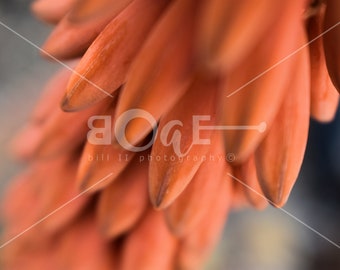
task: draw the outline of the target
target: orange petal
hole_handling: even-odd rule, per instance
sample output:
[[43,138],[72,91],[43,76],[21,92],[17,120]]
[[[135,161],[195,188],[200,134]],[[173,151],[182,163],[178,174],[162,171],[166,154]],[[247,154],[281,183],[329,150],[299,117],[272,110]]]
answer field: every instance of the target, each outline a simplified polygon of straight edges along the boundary
[[77,57],[83,55],[88,48],[95,39],[99,34],[112,19],[117,15],[115,10],[109,10],[105,15],[98,17],[92,18],[88,20],[80,22],[72,22],[68,15],[61,20],[43,45],[43,55],[47,57],[52,56],[58,59],[68,59]]
[[226,221],[231,199],[231,179],[225,178],[220,179],[216,179],[219,183],[219,189],[214,195],[213,205],[206,214],[204,219],[201,224],[191,231],[186,237],[181,240],[181,242],[177,258],[177,269],[199,269],[202,264],[207,258],[219,239]]
[[168,1],[136,0],[128,7],[121,14],[111,21],[89,48],[76,69],[76,73],[70,79],[64,99],[63,104],[63,109],[68,111],[81,108],[86,107],[106,97],[108,93],[112,93],[120,87],[126,80],[126,75],[131,63],[141,46],[148,33],[166,5]]
[[[37,103],[34,109],[30,118],[30,122],[41,123],[47,122],[48,117],[52,114],[59,105],[59,104],[72,73],[72,71],[68,69],[64,68],[55,74],[48,82],[44,88],[44,90]],[[75,67],[78,61],[73,61],[67,65],[71,68],[71,69]]]
[[164,218],[163,213],[150,209],[145,217],[142,221],[127,237],[123,247],[122,254],[121,269],[124,270],[138,269],[142,270],[155,269],[160,269],[169,270],[174,269],[173,266],[175,252],[177,244],[176,239],[172,236],[167,227]]
[[297,59],[294,69],[294,75],[291,79],[291,82],[287,89],[284,101],[276,118],[269,132],[259,146],[255,153],[255,160],[259,182],[264,193],[271,203],[277,207],[281,207],[286,201],[298,175],[303,158],[308,135],[309,121],[310,97],[309,86],[310,88],[310,74],[308,54],[305,48],[293,57]]
[[[210,147],[210,142],[203,142],[199,141],[202,137],[206,140],[211,139],[212,132],[211,128],[216,122],[217,81],[212,78],[204,78],[203,75],[197,78],[190,88],[172,110],[160,120],[158,135],[155,140],[152,150],[150,164],[149,189],[151,200],[154,206],[158,208],[164,208],[173,202],[177,197],[185,188],[194,176],[204,159]],[[208,126],[208,128],[200,127],[198,126]],[[194,135],[199,135],[199,139]]]
[[72,149],[76,149],[85,142],[89,129],[88,122],[91,116],[92,117],[102,113],[103,108],[109,107],[112,102],[111,97],[94,106],[79,112],[66,113],[60,110],[53,115],[43,131],[44,135],[37,150],[37,155],[41,157],[55,155],[61,152],[72,151]]
[[80,0],[71,11],[69,15],[70,20],[74,22],[79,22],[90,19],[96,16],[102,16],[110,12],[113,18],[126,8],[133,0],[114,0],[116,1],[108,0]]
[[[78,185],[82,191],[90,188],[89,192],[94,192],[104,188],[112,182],[126,167],[130,162],[134,156],[135,152],[128,151],[118,144],[111,144],[112,133],[111,129],[115,124],[114,120],[112,117],[109,126],[103,126],[102,138],[108,138],[108,142],[102,141],[98,141],[88,138],[83,151],[78,170],[77,179]],[[111,117],[113,110],[114,112],[114,105],[112,105],[113,108],[108,108],[106,111],[106,116]],[[93,125],[95,125],[94,121]]]
[[[223,125],[228,126],[233,130],[225,130],[225,138],[226,152],[234,154],[236,158],[235,162],[239,164],[248,159],[264,136],[265,126],[270,127],[282,101],[283,96],[292,74],[292,68],[295,63],[291,55],[296,50],[303,44],[299,38],[299,32],[297,26],[300,22],[301,18],[300,10],[290,9],[286,8],[283,12],[275,25],[275,30],[270,35],[266,35],[261,42],[247,57],[243,62],[227,74],[225,80],[223,87],[225,91],[225,96],[222,100],[223,108]],[[247,129],[245,130],[237,130],[237,125]]]
[[330,30],[323,35],[324,46],[326,61],[328,72],[333,83],[336,88],[340,93],[340,54],[339,50],[340,46],[340,2],[336,0],[326,0],[326,10],[324,22],[323,31]]
[[223,0],[211,0],[205,2],[202,7],[199,25],[198,39],[197,43],[199,48],[199,53],[203,56],[210,66],[217,68],[229,69],[240,63],[258,43],[261,42],[264,36],[280,17],[280,14],[286,9],[291,9],[296,8],[298,2],[302,1],[296,1],[292,2],[267,0],[253,1],[242,0],[237,1]]
[[243,185],[236,181],[234,181],[232,185],[232,198],[230,208],[237,211],[245,208],[250,206],[249,202],[245,194]]
[[214,208],[215,195],[220,187],[220,180],[225,172],[225,156],[221,136],[214,136],[211,141],[211,149],[207,155],[207,159],[203,162],[192,180],[185,189],[173,203],[165,210],[167,223],[169,224],[171,231],[177,235],[189,234],[194,228],[202,225],[200,224],[213,206]]
[[61,0],[57,1],[45,0],[37,0],[32,3],[31,8],[31,9],[36,16],[40,19],[46,22],[54,24],[59,22],[67,13],[69,11],[76,1],[77,0]]
[[63,228],[71,222],[82,210],[89,200],[88,195],[80,193],[76,184],[76,175],[79,158],[79,156],[75,157],[71,155],[71,156],[62,157],[56,160],[45,162],[39,165],[41,168],[36,174],[36,178],[41,177],[44,181],[47,174],[48,176],[53,170],[54,174],[49,177],[48,182],[45,181],[42,186],[44,186],[41,197],[41,207],[44,215],[47,215],[60,208],[60,209],[51,216],[42,222],[40,226],[40,229],[44,230],[51,234]]
[[325,59],[323,42],[323,38],[317,38],[322,32],[323,28],[322,26],[324,19],[326,5],[322,4],[318,9],[316,15],[308,19],[308,30],[309,40],[315,40],[309,44],[310,51],[311,69],[311,114],[317,121],[328,122],[332,120],[336,113],[339,100],[339,95],[332,83],[328,74]]
[[251,205],[257,209],[264,209],[268,204],[267,200],[264,195],[261,188],[257,178],[256,166],[255,165],[254,154],[249,159],[240,165],[233,168],[234,175],[241,183],[234,179],[235,181],[241,189],[242,192],[245,196],[247,200]]
[[[37,244],[37,242],[31,241],[30,245],[24,244],[16,240],[15,244],[4,247],[1,253],[1,263],[2,269],[55,269],[55,265],[56,263],[53,245],[51,239],[44,239],[45,242]],[[33,235],[36,237],[38,235]]]
[[[41,178],[39,179],[31,178],[32,170],[28,170],[12,180],[10,185],[6,190],[4,199],[1,202],[1,219],[4,226],[3,234],[1,238],[2,244],[10,240],[36,222],[41,212],[39,207],[40,203],[40,190]],[[28,233],[24,234],[15,240],[18,242],[27,242],[27,239],[32,239],[31,231]]]
[[148,168],[148,160],[140,161],[141,156],[145,158],[145,155],[137,155],[134,159],[124,171],[118,176],[116,180],[103,190],[100,194],[97,212],[100,225],[103,232],[107,237],[116,237],[134,227],[146,208],[148,200],[147,188]]
[[116,269],[118,261],[117,255],[117,251],[114,246],[102,236],[96,226],[94,215],[88,214],[80,219],[79,219],[55,239],[54,245],[56,245],[56,251],[55,255],[57,259],[55,265],[57,269],[94,269],[109,270]]
[[[32,164],[30,169],[19,177],[11,186],[4,202],[4,218],[6,226],[6,234],[9,239],[30,228],[28,232],[20,236],[20,241],[24,241],[27,237],[34,236],[38,232],[43,236],[54,233],[69,223],[80,211],[86,203],[88,198],[85,196],[80,196],[75,184],[75,176],[77,164],[77,158],[65,156],[51,161],[37,162]],[[39,239],[33,239],[37,244],[40,243]]]
[[[185,91],[190,81],[193,67],[192,47],[192,43],[197,2],[193,0],[184,0],[182,1],[174,1],[162,17],[149,38],[146,41],[134,62],[127,78],[127,82],[122,92],[117,108],[116,115],[116,119],[126,120],[123,118],[118,118],[123,113],[131,109],[141,109],[151,114],[157,120],[174,105],[179,98]],[[139,118],[135,113],[134,119],[130,121],[126,128],[126,136],[129,142],[134,145],[148,134],[152,128],[148,122]],[[123,125],[119,121],[119,126]]]
[[95,192],[104,188],[108,186],[126,167],[132,159],[134,157],[134,153],[126,150],[118,145],[94,145],[88,142],[87,142],[84,149],[79,166],[78,170],[77,179],[78,187],[82,190],[86,190],[90,188],[89,192]]
[[88,123],[89,118],[100,113],[102,111],[102,107],[106,107],[109,100],[107,100],[102,103],[83,111],[74,113],[65,113],[58,107],[56,111],[50,116],[49,121],[42,126],[38,132],[33,128],[26,131],[21,137],[32,133],[37,137],[33,138],[35,144],[30,146],[30,151],[31,157],[44,158],[51,158],[66,152],[72,152],[78,149],[86,140],[86,135],[89,130]]

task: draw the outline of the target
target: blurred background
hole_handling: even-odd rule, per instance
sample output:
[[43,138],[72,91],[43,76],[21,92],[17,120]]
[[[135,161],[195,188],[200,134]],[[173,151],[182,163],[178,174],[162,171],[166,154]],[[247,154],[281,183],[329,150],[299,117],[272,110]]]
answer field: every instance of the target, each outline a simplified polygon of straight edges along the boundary
[[[210,270],[234,269],[241,270],[273,269],[278,270],[295,270],[340,269],[340,249],[336,247],[285,213],[281,210],[270,207],[263,211],[249,209],[231,213],[220,243],[214,255],[206,268]],[[311,121],[310,134],[304,163],[298,180],[284,209],[334,242],[340,245],[340,115],[339,110],[336,119],[331,124],[321,124]],[[10,142],[14,135],[24,124],[40,93],[43,86],[50,76],[59,68],[58,64],[42,59],[36,49],[0,25],[0,158],[0,200],[3,196],[7,183],[25,166],[12,159],[9,150]],[[29,12],[29,1],[11,0],[0,0],[0,21],[38,45],[40,46],[50,31],[50,27],[34,19]]]

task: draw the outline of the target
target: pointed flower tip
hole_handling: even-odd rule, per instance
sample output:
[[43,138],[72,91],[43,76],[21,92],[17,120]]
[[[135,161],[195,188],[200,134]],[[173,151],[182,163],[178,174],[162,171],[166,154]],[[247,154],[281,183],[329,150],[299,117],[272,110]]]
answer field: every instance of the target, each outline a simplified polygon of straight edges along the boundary
[[106,176],[102,174],[101,175],[97,175],[97,170],[96,172],[97,167],[93,164],[86,168],[85,169],[86,171],[78,173],[77,180],[78,185],[78,189],[82,192],[90,193],[94,193],[103,189],[104,188],[114,179],[112,175],[106,175]]
[[[60,34],[58,33],[53,33],[58,30],[54,30],[47,39],[42,45],[40,51],[40,56],[48,60],[60,62],[63,60],[67,59],[76,58],[75,56],[71,55],[72,51],[71,53],[67,50],[65,50],[61,51],[60,47],[61,47],[63,43],[61,41]],[[59,32],[61,32],[60,29]]]
[[288,199],[289,195],[290,194],[282,194],[284,193],[283,190],[279,190],[279,189],[274,191],[268,192],[264,192],[266,198],[269,204],[276,208],[282,208],[286,203]]
[[82,107],[75,106],[73,103],[74,102],[71,102],[70,98],[66,93],[62,100],[60,104],[61,108],[64,112],[74,112],[78,111],[82,109]]
[[62,110],[66,112],[70,111],[71,109],[69,102],[68,96],[66,94],[62,99],[60,105]]
[[153,192],[150,193],[150,198],[153,206],[155,210],[161,210],[167,207],[170,203],[166,198],[167,190],[164,186],[160,187],[159,191]]
[[158,196],[154,199],[151,199],[154,209],[159,210],[161,210],[163,207],[162,208],[163,204],[163,200],[164,198],[163,193],[162,195],[160,191],[157,195]]
[[58,60],[58,55],[54,54],[54,46],[50,41],[49,43],[49,39],[48,38],[42,46],[41,45],[40,56],[47,60],[53,61]]
[[[154,183],[150,185],[149,193],[150,195],[150,199],[155,209],[161,210],[167,207],[177,198],[176,194],[173,189],[174,188],[171,183],[171,178],[169,173],[165,173],[165,176],[161,177],[164,179],[159,183],[155,182],[155,179],[160,176],[156,173],[150,175],[152,179],[149,179],[149,183]],[[169,187],[172,186],[171,188]]]
[[286,199],[280,198],[275,198],[277,199],[272,199],[268,201],[270,204],[276,208],[281,208],[286,204],[287,200],[287,197]]
[[77,176],[78,190],[81,192],[83,192],[89,189],[89,183],[92,176],[92,171],[90,167],[87,171],[80,172],[79,171]]
[[48,59],[52,59],[51,55],[52,56],[53,54],[53,58],[54,57],[53,53],[55,45],[55,41],[53,41],[53,39],[50,34],[47,38],[43,43],[40,48],[42,48],[39,51],[41,56]]

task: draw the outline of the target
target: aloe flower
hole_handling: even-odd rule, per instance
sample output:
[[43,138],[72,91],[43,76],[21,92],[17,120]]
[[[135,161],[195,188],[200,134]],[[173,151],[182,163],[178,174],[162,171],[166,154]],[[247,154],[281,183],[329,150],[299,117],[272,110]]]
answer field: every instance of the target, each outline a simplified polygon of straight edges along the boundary
[[36,0],[31,7],[37,18],[57,25],[41,49],[45,57],[61,60],[75,60],[68,63],[74,71],[63,69],[51,79],[27,124],[13,143],[13,150],[18,157],[28,162],[28,169],[13,181],[4,200],[3,215],[5,222],[4,240],[15,239],[4,248],[3,269],[196,269],[202,267],[219,238],[230,209],[245,206],[263,208],[270,204],[278,208],[284,205],[297,178],[305,152],[310,116],[322,122],[332,121],[338,105],[340,84],[340,3],[336,0],[315,1],[231,0],[198,1],[194,0],[77,0]]

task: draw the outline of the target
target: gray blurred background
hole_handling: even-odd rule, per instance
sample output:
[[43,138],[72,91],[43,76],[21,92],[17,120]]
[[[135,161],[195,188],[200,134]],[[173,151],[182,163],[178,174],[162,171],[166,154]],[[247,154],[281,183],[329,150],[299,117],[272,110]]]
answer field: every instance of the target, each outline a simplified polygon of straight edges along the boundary
[[[219,247],[206,269],[217,270],[227,269],[238,270],[282,270],[340,269],[340,250],[280,210],[270,207],[264,211],[256,211],[251,209],[231,214]],[[310,135],[304,163],[299,179],[292,193],[289,201],[284,209],[338,244],[340,243],[340,118],[339,111],[337,117],[333,123],[324,125],[311,121]],[[0,25],[0,158],[0,200],[3,196],[3,190],[8,182],[24,165],[13,160],[8,150],[9,143],[14,134],[23,124],[27,118],[44,84],[53,73],[60,66],[40,58],[37,50]],[[9,0],[0,0],[0,21],[4,23],[36,44],[41,45],[44,39],[49,34],[50,28],[32,17],[29,12],[29,1]]]
[[[18,130],[22,127],[29,115],[29,113],[33,107],[44,84],[48,78],[58,67],[56,64],[43,60],[39,55],[38,50],[28,44],[20,38],[0,25],[0,124],[1,128],[0,137],[0,152],[1,156],[0,169],[0,187],[3,188],[7,181],[17,170],[19,165],[12,160],[8,150],[11,139]],[[29,1],[8,1],[0,0],[0,21],[13,29],[35,43],[40,45],[51,29],[34,19],[29,12]]]

